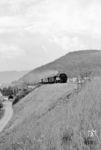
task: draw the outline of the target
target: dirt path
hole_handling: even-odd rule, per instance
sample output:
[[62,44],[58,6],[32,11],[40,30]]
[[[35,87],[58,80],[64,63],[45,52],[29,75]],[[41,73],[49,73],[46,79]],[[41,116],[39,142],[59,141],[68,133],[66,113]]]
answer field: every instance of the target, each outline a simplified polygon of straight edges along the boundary
[[11,102],[4,102],[4,111],[5,111],[4,115],[0,121],[0,132],[2,132],[5,127],[11,119],[13,115],[13,111],[12,104]]

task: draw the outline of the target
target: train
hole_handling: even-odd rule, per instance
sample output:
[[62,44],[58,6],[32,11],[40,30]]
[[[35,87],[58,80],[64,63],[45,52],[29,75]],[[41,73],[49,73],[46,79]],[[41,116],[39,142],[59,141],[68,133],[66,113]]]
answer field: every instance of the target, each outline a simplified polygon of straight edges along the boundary
[[66,83],[68,78],[66,74],[64,73],[60,73],[54,76],[49,77],[41,79],[41,84],[45,84],[58,83]]

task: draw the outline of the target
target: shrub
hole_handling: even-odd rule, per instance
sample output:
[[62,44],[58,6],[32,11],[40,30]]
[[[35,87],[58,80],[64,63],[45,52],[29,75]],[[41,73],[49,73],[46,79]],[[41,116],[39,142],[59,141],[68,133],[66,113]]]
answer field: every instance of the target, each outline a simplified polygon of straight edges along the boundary
[[24,97],[28,94],[29,94],[30,90],[29,92],[26,88],[26,90],[24,89],[25,90],[21,90],[16,96],[13,102],[13,105],[17,103]]
[[96,141],[92,138],[90,137],[86,137],[88,138],[84,138],[84,144],[88,146],[92,146],[91,145],[93,146],[96,145]]
[[12,87],[8,86],[10,87],[5,87],[2,89],[0,89],[1,92],[3,96],[16,95],[18,92],[18,88],[16,87]]
[[3,103],[0,103],[0,109],[4,108],[3,107]]

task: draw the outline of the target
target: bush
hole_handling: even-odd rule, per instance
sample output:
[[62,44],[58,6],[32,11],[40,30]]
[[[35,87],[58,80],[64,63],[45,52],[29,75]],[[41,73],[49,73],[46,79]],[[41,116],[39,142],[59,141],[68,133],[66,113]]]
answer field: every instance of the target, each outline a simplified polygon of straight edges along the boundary
[[0,109],[3,108],[3,103],[0,103]]
[[18,93],[15,98],[13,102],[13,105],[17,103],[24,97],[28,94],[29,94],[30,90],[29,92],[26,88],[26,90],[23,90]]
[[18,92],[18,88],[16,87],[3,87],[5,88],[1,89],[0,90],[3,96],[16,95]]
[[73,132],[69,130],[67,130],[63,133],[62,137],[61,141],[62,139],[62,145],[70,145],[70,144],[72,141],[73,136]]
[[90,145],[95,146],[97,144],[95,140],[93,138],[89,137],[85,138],[84,139],[84,144],[88,146],[92,146]]

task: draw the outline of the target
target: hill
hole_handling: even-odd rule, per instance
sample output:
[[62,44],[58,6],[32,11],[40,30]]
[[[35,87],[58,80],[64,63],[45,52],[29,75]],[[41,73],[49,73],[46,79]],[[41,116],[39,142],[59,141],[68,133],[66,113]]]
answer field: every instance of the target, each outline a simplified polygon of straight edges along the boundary
[[22,81],[25,83],[29,83],[31,84],[40,81],[40,79],[51,75],[57,74],[57,72],[63,72],[67,73],[68,76],[78,76],[80,73],[91,72],[95,75],[101,75],[101,51],[93,50],[87,50],[85,51],[77,51],[69,53],[66,55],[52,62],[37,68],[33,70],[21,78],[20,78],[19,82]]
[[[53,111],[54,112],[55,107],[59,105],[60,102],[61,104],[61,98],[62,98],[72,91],[75,87],[75,85],[67,84],[54,84],[52,85],[45,85],[38,88],[23,99],[19,103],[15,105],[14,110],[14,114],[12,119],[8,125],[5,130],[1,135],[2,135],[0,139],[0,149],[4,150],[7,149],[13,150],[12,144],[16,142],[17,142],[18,139],[22,138],[22,135],[26,140],[26,137],[27,135],[34,138],[34,131],[37,129],[34,129],[34,127],[39,126],[41,127],[39,122],[43,119],[49,114]],[[16,148],[14,149],[18,150],[19,148],[14,144]],[[52,118],[49,117],[50,119],[49,118],[50,122]],[[27,149],[30,150],[30,149],[31,148]],[[58,112],[59,114],[59,109]],[[38,125],[39,123],[40,125]],[[24,136],[25,134],[25,138]]]
[[[64,150],[100,150],[101,148],[101,99],[101,77],[95,77],[90,80],[92,81],[87,81],[84,85],[78,86],[75,84],[66,83],[64,84],[50,84],[40,86],[34,90],[15,105],[13,106],[14,112],[13,116],[11,120],[2,133],[0,133],[0,149],[3,150]],[[80,74],[80,73],[91,72],[96,76],[100,76],[101,72],[101,51],[78,51],[76,52],[70,53],[48,64],[33,70],[20,79],[18,82],[30,83],[31,84],[37,82],[43,77],[53,75],[60,71],[61,72],[66,72],[70,76],[76,76]],[[93,136],[90,136],[93,130],[94,134]]]
[[[73,85],[63,84],[45,85],[40,87],[31,93],[15,106],[14,111],[14,115],[10,123],[4,132],[0,136],[0,149],[5,150],[24,150],[22,149],[29,150],[69,150],[67,149],[74,150],[101,150],[101,142],[100,144],[101,138],[101,100],[100,102],[101,94],[101,78],[96,78],[91,81],[85,84],[79,92],[75,91],[71,93],[71,91],[75,88]],[[91,131],[94,131],[94,136],[89,136]]]

